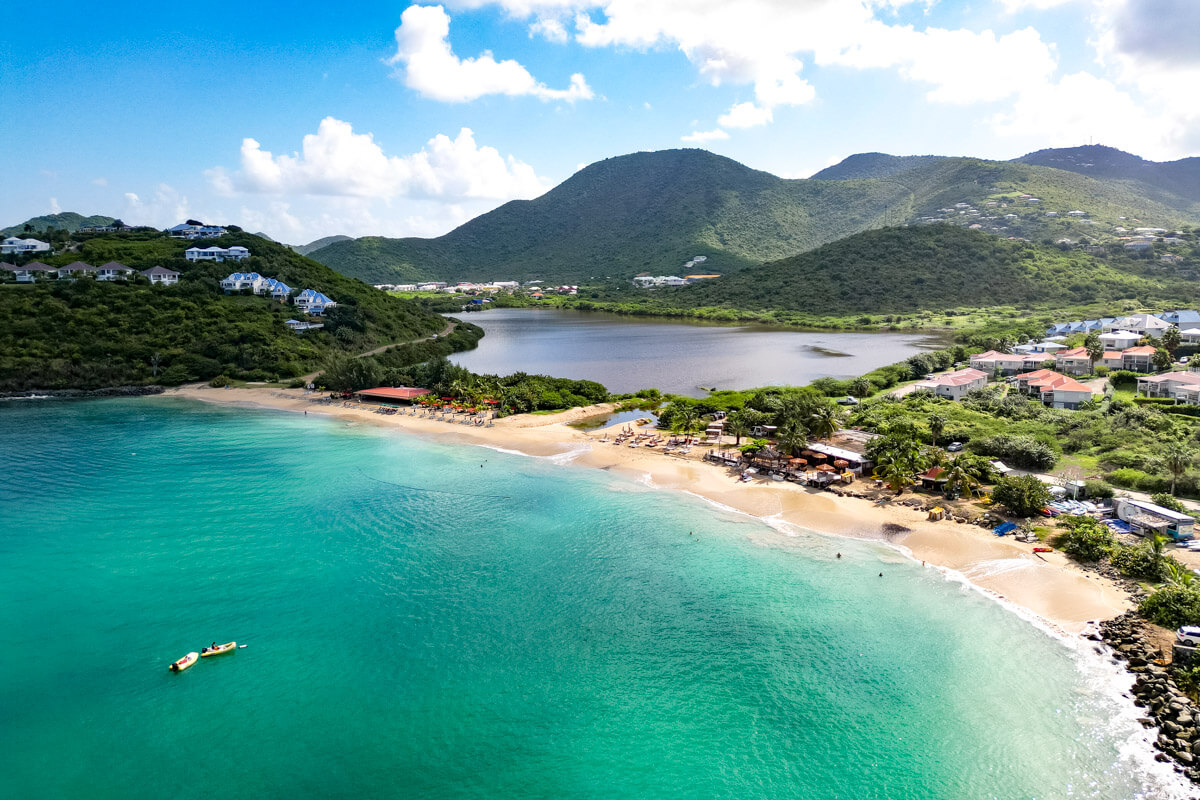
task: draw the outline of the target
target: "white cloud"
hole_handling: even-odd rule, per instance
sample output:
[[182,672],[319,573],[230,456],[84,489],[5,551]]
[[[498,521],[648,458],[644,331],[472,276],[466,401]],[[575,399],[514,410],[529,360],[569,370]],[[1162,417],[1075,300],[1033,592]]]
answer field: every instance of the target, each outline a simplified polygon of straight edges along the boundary
[[54,196],[49,199],[50,214],[58,214],[62,212],[62,210],[58,201]]
[[564,44],[568,41],[569,35],[565,27],[561,21],[555,18],[537,19],[529,28],[530,36],[535,37],[539,36],[549,41],[560,44]]
[[475,58],[460,59],[453,53],[448,39],[450,18],[441,6],[412,5],[401,14],[401,25],[395,31],[398,52],[387,62],[394,65],[407,86],[430,98],[447,102],[467,102],[487,95],[532,96],[544,101],[552,100],[569,102],[592,99],[593,93],[581,73],[573,74],[567,89],[551,89],[536,80],[525,67],[514,60],[497,61],[489,51]]
[[709,131],[694,131],[689,135],[682,136],[681,141],[693,143],[706,143],[711,141],[724,140],[729,139],[729,134],[723,130],[719,128]]
[[93,179],[92,179],[91,183],[96,186],[103,187],[107,186],[108,182],[107,178],[103,177],[98,177]]
[[772,121],[773,114],[771,108],[757,106],[751,102],[744,102],[733,105],[729,111],[718,119],[718,124],[724,127],[742,129],[764,125]]
[[998,0],[1008,13],[1015,13],[1027,9],[1031,9],[1041,11],[1067,4],[1077,0]]
[[[162,183],[157,186],[151,199],[145,201],[135,192],[124,192],[124,206],[120,216],[123,220],[131,224],[145,224],[162,228],[179,223],[190,217],[195,218],[197,213],[191,209],[187,197],[166,183]],[[216,219],[215,215],[210,215],[210,219]]]
[[463,127],[454,139],[442,134],[435,136],[417,153],[402,156],[386,154],[370,133],[355,133],[350,124],[329,116],[321,121],[317,133],[304,136],[300,153],[274,155],[253,138],[244,138],[241,148],[241,168],[232,175],[220,167],[209,171],[210,182],[219,193],[228,194],[239,192],[363,197],[367,198],[422,197],[448,199],[507,199],[536,197],[547,188],[531,166],[510,156],[505,158],[495,148],[476,144],[472,130]]

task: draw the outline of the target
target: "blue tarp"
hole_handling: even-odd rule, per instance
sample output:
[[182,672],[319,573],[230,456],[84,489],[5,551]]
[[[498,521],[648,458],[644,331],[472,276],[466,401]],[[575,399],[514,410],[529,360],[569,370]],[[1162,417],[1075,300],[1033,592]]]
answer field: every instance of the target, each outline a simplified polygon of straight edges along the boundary
[[1116,532],[1125,533],[1133,533],[1133,528],[1123,521],[1109,519],[1111,520],[1103,520],[1102,522]]
[[997,536],[1002,536],[1011,532],[1018,528],[1017,524],[1010,522],[1000,524],[994,528],[993,531]]

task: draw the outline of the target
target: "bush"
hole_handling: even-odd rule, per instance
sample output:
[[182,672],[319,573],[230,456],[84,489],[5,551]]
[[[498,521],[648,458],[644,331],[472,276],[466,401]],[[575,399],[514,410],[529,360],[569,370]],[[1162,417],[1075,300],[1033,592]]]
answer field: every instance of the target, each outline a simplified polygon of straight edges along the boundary
[[1162,587],[1146,598],[1139,604],[1139,612],[1150,621],[1170,629],[1175,629],[1184,625],[1193,625],[1200,624],[1200,589],[1193,587],[1174,585],[1168,585]]
[[1013,516],[1030,517],[1037,513],[1049,503],[1051,498],[1049,488],[1035,476],[1026,475],[1014,477],[1003,477],[997,480],[992,496],[996,503],[1006,508]]
[[1135,545],[1115,545],[1110,554],[1112,563],[1122,574],[1128,577],[1156,582],[1163,580],[1166,576],[1166,562],[1174,560],[1160,553],[1156,554],[1150,542],[1144,541]]
[[1102,365],[1097,365],[1094,369],[1094,374],[1098,377],[1107,377],[1110,373],[1110,368]]
[[1116,544],[1114,536],[1110,530],[1092,518],[1084,517],[1064,517],[1061,523],[1069,529],[1061,535],[1058,542],[1060,548],[1068,555],[1078,561],[1085,562],[1093,562],[1101,560],[1107,556]]
[[1117,486],[1149,492],[1161,492],[1169,488],[1169,480],[1133,468],[1120,468],[1109,473],[1105,476],[1107,481]]
[[209,382],[209,386],[216,388],[221,388],[230,384],[231,384],[232,380],[229,376],[222,374],[212,378]]
[[1028,469],[1047,470],[1053,467],[1057,460],[1057,455],[1049,445],[1030,436],[1016,436],[1008,434],[999,434],[970,442],[970,449],[976,453],[1000,458],[1010,465]]
[[1177,498],[1167,493],[1156,493],[1151,496],[1151,501],[1158,505],[1180,513],[1188,513],[1186,508]]
[[1090,499],[1105,499],[1114,497],[1114,491],[1113,487],[1103,481],[1095,480],[1090,480],[1085,482],[1084,487],[1086,497]]
[[1127,387],[1131,388],[1135,388],[1139,374],[1128,370],[1114,370],[1109,374],[1108,379],[1109,384],[1115,388]]

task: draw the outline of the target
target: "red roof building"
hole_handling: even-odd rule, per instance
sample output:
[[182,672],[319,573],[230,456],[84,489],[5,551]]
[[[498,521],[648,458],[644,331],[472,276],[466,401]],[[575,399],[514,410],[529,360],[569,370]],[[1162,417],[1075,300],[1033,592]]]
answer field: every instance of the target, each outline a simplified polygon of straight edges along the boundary
[[378,388],[362,390],[356,393],[360,399],[382,402],[399,400],[410,401],[418,397],[432,394],[429,389],[409,387],[378,387]]

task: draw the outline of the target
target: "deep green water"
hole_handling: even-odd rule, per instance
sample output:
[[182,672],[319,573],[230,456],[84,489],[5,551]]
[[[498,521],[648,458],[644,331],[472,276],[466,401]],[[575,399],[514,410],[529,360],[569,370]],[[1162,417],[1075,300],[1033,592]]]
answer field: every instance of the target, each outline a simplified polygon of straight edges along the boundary
[[[214,791],[221,797],[620,798],[1026,798],[1171,796],[1173,790],[1141,766],[1150,758],[1132,708],[1111,698],[1116,670],[1092,663],[993,602],[877,545],[780,534],[760,522],[720,512],[688,496],[656,492],[596,471],[303,416],[216,409],[166,399],[0,403],[0,631],[7,646],[0,662],[0,797],[160,798],[180,792]],[[174,676],[165,665],[190,650],[235,637],[249,647]]]

